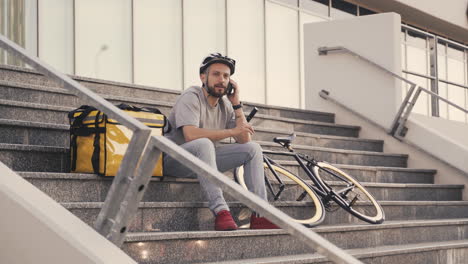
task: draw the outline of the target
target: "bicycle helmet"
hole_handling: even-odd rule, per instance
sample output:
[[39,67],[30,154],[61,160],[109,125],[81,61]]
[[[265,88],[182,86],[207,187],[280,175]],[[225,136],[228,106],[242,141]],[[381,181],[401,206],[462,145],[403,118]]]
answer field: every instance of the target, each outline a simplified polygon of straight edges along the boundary
[[231,73],[229,74],[233,75],[235,71],[235,65],[236,61],[226,56],[224,56],[219,53],[212,53],[204,59],[200,66],[200,74],[204,73],[208,67],[212,64],[217,63],[221,63],[227,65],[230,69]]

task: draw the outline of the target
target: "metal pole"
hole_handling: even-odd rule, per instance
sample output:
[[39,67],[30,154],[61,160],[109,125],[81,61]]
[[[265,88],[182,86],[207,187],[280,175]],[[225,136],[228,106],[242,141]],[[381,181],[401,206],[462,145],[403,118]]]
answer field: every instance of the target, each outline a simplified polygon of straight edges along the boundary
[[412,84],[410,89],[407,93],[396,115],[388,132],[391,135],[395,135],[396,132],[398,127],[399,127],[401,121],[400,118],[406,107],[413,93],[415,88],[417,85],[416,84]]
[[[141,180],[137,180],[140,171],[139,164],[151,136],[151,130],[147,129],[134,132],[124,157],[122,161],[117,174],[106,197],[104,204],[95,223],[95,228],[99,233],[118,246],[121,246],[124,240],[126,232],[128,231],[128,226],[138,208],[139,200],[137,199],[138,195],[138,189],[142,182]],[[148,175],[141,175],[145,181],[146,177],[150,177],[151,173]],[[156,162],[153,162],[153,169]]]
[[[433,37],[435,38],[429,38],[429,48],[430,70],[430,76],[434,77],[434,79],[431,79],[430,82],[431,91],[437,94],[439,94],[438,83],[439,85],[438,68],[438,62],[437,41],[438,43],[437,37]],[[439,101],[437,97],[432,96],[431,99],[431,111],[432,116],[438,117],[440,116],[439,109]]]
[[404,137],[406,133],[406,131],[404,131],[404,126],[412,110],[415,105],[418,98],[421,92],[422,88],[420,87],[418,87],[418,88],[410,103],[409,103],[405,113],[404,114],[399,121],[399,123],[394,135],[395,136],[398,138]]

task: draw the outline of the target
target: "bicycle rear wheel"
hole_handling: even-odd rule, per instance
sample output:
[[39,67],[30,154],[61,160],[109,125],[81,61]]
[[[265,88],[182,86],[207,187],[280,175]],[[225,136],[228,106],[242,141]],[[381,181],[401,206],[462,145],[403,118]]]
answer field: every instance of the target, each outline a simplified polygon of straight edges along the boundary
[[[269,195],[268,200],[278,209],[285,213],[296,221],[308,227],[312,227],[318,225],[323,221],[325,214],[325,210],[321,200],[314,191],[303,180],[279,165],[272,165],[272,168],[284,183],[285,187],[276,200],[267,187],[267,192]],[[265,174],[272,186],[274,192],[277,193],[279,190],[279,184],[273,173],[265,162],[264,167]],[[237,182],[246,189],[248,189],[244,179],[243,167],[240,167],[234,171],[234,176]]]
[[[316,175],[320,176],[320,180],[324,181],[332,190],[340,196],[333,199],[333,200],[344,209],[358,218],[369,223],[375,224],[379,224],[383,222],[385,218],[384,212],[381,206],[369,191],[356,180],[354,178],[343,171],[325,162],[318,162],[317,165],[313,169]],[[338,186],[331,188],[331,181],[337,181]]]

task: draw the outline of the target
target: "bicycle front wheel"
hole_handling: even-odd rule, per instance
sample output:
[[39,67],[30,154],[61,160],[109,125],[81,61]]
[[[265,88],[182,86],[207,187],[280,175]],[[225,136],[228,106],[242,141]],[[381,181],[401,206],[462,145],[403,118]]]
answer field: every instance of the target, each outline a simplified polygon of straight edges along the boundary
[[[325,210],[321,200],[314,191],[300,178],[279,165],[272,165],[272,171],[265,162],[264,165],[265,176],[273,189],[268,194],[268,200],[278,209],[285,213],[296,221],[308,227],[312,227],[318,225],[324,220]],[[240,167],[234,171],[234,176],[237,182],[246,189],[248,189],[244,178],[243,167]],[[283,181],[284,186],[281,192],[282,187],[274,175],[274,173]]]
[[[313,169],[316,175],[318,175],[322,181],[326,182],[327,186],[331,188],[339,196],[332,199],[344,209],[361,220],[374,224],[379,224],[383,222],[385,218],[384,212],[381,206],[369,191],[364,187],[354,178],[343,171],[325,162],[318,162],[317,165]],[[336,181],[336,188],[331,187],[332,183],[330,181]]]

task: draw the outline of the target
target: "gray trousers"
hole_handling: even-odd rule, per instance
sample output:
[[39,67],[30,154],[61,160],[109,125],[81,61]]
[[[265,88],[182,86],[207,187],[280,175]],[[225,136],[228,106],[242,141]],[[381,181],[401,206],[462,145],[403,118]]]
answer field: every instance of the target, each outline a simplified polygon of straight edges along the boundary
[[[180,145],[180,146],[200,159],[213,168],[223,172],[244,165],[244,176],[246,184],[249,190],[266,200],[266,191],[264,178],[262,150],[259,144],[254,142],[250,142],[243,144],[232,144],[215,147],[212,141],[206,138],[200,138]],[[202,175],[197,175],[180,163],[167,155],[164,160],[164,174],[177,177],[192,178],[198,178],[204,195],[207,199],[209,203],[209,209],[215,214],[223,210],[230,210],[223,196],[222,191],[218,186],[211,182]]]

